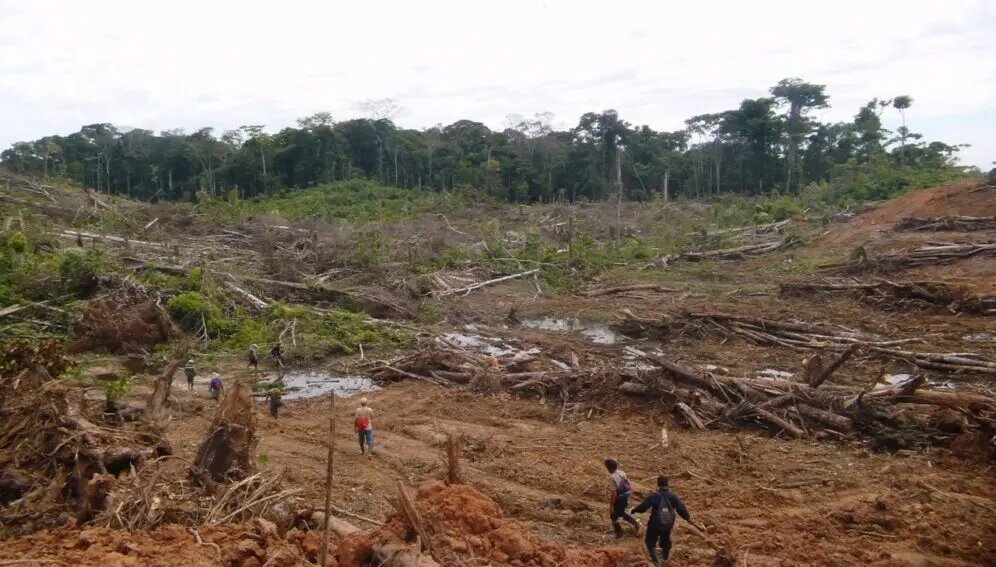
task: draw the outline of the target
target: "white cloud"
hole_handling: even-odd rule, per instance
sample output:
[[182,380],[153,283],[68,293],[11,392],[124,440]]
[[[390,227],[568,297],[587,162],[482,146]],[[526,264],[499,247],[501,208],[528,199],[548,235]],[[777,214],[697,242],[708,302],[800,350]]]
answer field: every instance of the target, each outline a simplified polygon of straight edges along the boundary
[[[996,55],[991,36],[996,20],[991,1],[847,1],[819,4],[783,0],[764,2],[507,1],[495,4],[462,1],[284,2],[179,1],[160,3],[113,1],[74,1],[0,2],[0,148],[16,140],[75,131],[81,124],[102,121],[156,129],[210,125],[222,129],[258,122],[276,129],[315,111],[328,110],[338,117],[353,115],[356,100],[393,97],[407,109],[398,122],[415,128],[469,117],[498,128],[506,114],[553,111],[562,125],[572,125],[582,112],[616,108],[627,121],[676,130],[689,115],[735,107],[744,96],[760,96],[781,78],[797,76],[827,85],[833,108],[823,113],[824,119],[848,120],[868,98],[910,94],[916,99],[909,121],[932,125],[926,137],[974,143],[965,160],[983,166],[996,157],[991,131],[996,129]],[[945,127],[943,117],[976,117],[964,140],[957,129]]]

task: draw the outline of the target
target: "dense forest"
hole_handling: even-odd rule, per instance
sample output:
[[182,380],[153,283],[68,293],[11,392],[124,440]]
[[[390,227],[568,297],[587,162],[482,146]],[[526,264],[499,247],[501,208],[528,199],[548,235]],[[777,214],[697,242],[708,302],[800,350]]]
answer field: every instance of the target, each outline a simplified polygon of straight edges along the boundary
[[[870,100],[849,122],[821,123],[812,117],[813,111],[830,105],[825,86],[787,78],[770,89],[766,97],[742,100],[738,108],[689,118],[683,130],[667,132],[627,123],[613,110],[584,114],[572,130],[555,131],[548,113],[528,119],[511,116],[504,131],[494,131],[478,121],[463,120],[422,130],[402,129],[392,121],[398,107],[390,100],[372,101],[362,106],[366,117],[336,121],[326,112],[299,119],[297,125],[269,134],[262,125],[250,125],[216,135],[210,127],[193,132],[132,129],[124,131],[106,123],[91,124],[68,136],[51,135],[32,142],[19,142],[0,154],[3,166],[21,174],[66,177],[94,190],[144,199],[193,199],[200,192],[223,196],[235,189],[244,198],[360,177],[396,187],[442,190],[470,186],[507,201],[599,200],[621,196],[628,199],[707,197],[723,193],[745,194],[794,193],[811,184],[845,185],[860,198],[881,198],[918,183],[918,175],[957,174],[957,145],[925,141],[904,124],[913,101],[909,96]],[[903,125],[895,131],[885,130],[881,118],[884,112],[901,113]]]

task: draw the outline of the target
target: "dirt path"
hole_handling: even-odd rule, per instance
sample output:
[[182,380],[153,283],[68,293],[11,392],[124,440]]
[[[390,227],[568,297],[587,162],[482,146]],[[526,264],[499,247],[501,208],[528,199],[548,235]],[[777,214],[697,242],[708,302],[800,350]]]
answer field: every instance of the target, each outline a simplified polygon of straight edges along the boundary
[[[939,454],[898,457],[807,441],[788,441],[747,433],[669,429],[670,448],[659,447],[661,415],[646,408],[620,411],[575,423],[558,423],[559,411],[532,400],[485,398],[421,383],[402,383],[368,395],[376,412],[376,456],[361,458],[350,424],[356,398],[341,399],[337,410],[336,505],[376,520],[387,515],[397,479],[415,482],[444,476],[443,451],[446,431],[462,433],[466,439],[463,464],[466,482],[495,499],[508,515],[539,535],[564,542],[594,546],[615,544],[607,518],[606,480],[601,461],[608,456],[616,457],[636,484],[638,496],[648,494],[658,473],[668,474],[694,517],[707,525],[713,539],[730,547],[748,565],[813,564],[854,565],[986,565],[996,560],[996,491],[988,466]],[[318,504],[321,498],[326,454],[327,408],[325,399],[290,402],[279,420],[272,420],[259,405],[262,466],[285,469],[289,484],[301,489],[303,500]],[[183,406],[203,410],[175,421],[170,440],[188,458],[206,429],[212,402],[201,392],[179,394]],[[676,529],[676,564],[708,565],[714,555],[708,545],[684,526]],[[639,555],[640,541],[628,538],[620,543]]]

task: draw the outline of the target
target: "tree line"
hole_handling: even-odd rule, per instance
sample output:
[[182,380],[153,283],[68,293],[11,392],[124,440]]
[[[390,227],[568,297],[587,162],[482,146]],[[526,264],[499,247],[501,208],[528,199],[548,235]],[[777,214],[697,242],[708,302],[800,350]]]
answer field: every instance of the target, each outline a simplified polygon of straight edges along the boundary
[[[729,192],[741,194],[796,193],[811,183],[833,183],[860,170],[887,170],[891,178],[885,183],[903,185],[903,172],[956,170],[957,145],[927,141],[906,126],[906,114],[914,100],[906,95],[872,100],[858,110],[851,121],[824,123],[813,118],[812,112],[830,105],[824,86],[795,79],[783,79],[763,97],[743,100],[738,108],[688,118],[684,129],[668,132],[628,123],[613,110],[583,114],[574,129],[555,131],[548,112],[528,118],[509,116],[506,127],[498,132],[470,119],[419,130],[400,128],[392,119],[398,108],[390,99],[363,104],[364,117],[337,121],[328,113],[317,113],[273,134],[260,125],[250,125],[216,135],[213,129],[152,131],[140,129],[122,130],[107,122],[83,126],[78,133],[16,143],[0,154],[2,166],[22,174],[65,177],[97,191],[143,199],[187,200],[202,192],[222,196],[235,189],[245,198],[354,178],[366,178],[386,185],[442,191],[469,185],[501,199],[517,202],[538,202],[665,197],[707,197]],[[903,125],[893,132],[883,128],[882,115],[886,112],[900,112]]]

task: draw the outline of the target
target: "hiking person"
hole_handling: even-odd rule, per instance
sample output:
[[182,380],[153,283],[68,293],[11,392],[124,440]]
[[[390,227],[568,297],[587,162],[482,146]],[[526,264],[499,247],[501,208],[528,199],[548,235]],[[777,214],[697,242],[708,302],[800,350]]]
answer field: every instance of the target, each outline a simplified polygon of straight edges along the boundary
[[188,391],[193,391],[194,387],[194,380],[196,373],[195,367],[193,358],[187,361],[187,362],[184,368],[188,386]]
[[282,391],[278,388],[271,388],[267,393],[266,397],[269,402],[270,415],[275,419],[278,418],[279,409],[283,406],[282,395]]
[[645,539],[646,548],[654,566],[660,567],[661,561],[656,552],[656,546],[660,546],[664,562],[668,560],[672,545],[671,534],[677,515],[681,517],[703,533],[705,528],[692,521],[686,508],[678,496],[669,490],[669,479],[665,476],[659,476],[657,480],[658,491],[652,494],[630,512],[637,514],[651,510],[650,519],[648,523]]
[[372,423],[373,411],[369,406],[368,399],[364,397],[360,401],[360,406],[355,410],[354,417],[354,423],[355,429],[358,435],[358,439],[361,450],[361,455],[366,454],[369,449],[369,456],[373,457],[373,430]]
[[209,385],[209,389],[211,393],[212,398],[217,401],[220,397],[223,390],[223,381],[221,377],[216,372],[211,379]]
[[624,536],[620,520],[621,519],[632,525],[634,530],[634,535],[638,535],[640,531],[640,522],[627,513],[628,502],[632,491],[632,486],[626,474],[618,467],[618,462],[613,459],[606,459],[604,463],[610,474],[611,495],[610,506],[610,517],[616,539]]
[[282,344],[278,343],[271,349],[270,354],[277,362],[280,367],[284,367],[283,351]]
[[247,368],[250,367],[258,371],[258,362],[259,362],[257,353],[258,347],[256,344],[252,344],[249,350],[249,364]]

